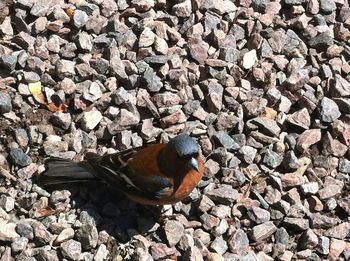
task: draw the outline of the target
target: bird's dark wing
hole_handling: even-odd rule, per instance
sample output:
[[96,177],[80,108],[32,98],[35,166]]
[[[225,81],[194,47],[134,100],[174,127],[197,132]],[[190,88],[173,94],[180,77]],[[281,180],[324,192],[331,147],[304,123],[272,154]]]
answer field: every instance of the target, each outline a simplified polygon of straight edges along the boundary
[[[157,167],[157,154],[149,155],[151,160],[146,159],[138,159],[140,155],[145,155],[142,151],[146,149],[141,147],[127,150],[118,153],[106,155],[101,157],[93,153],[87,153],[86,155],[87,161],[92,167],[96,176],[104,181],[113,188],[123,191],[128,194],[151,199],[157,199],[171,194],[172,192],[173,185],[171,180],[164,176],[160,175],[148,166],[155,164]],[[140,166],[135,170],[133,165],[129,164],[136,158],[139,163],[140,161]],[[146,150],[151,147],[151,151],[153,146],[149,146]]]

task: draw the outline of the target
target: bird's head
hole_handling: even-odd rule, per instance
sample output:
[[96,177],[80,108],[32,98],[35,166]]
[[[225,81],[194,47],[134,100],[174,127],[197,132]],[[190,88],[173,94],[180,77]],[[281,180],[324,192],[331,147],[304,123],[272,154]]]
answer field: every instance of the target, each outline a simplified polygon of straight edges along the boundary
[[[178,162],[179,165],[185,166],[198,172],[199,170],[199,161],[198,163],[199,155],[199,146],[197,142],[187,134],[181,134],[170,140],[164,149],[163,154],[164,158],[172,158],[176,160],[171,162]],[[175,167],[177,166],[169,166],[165,168]]]

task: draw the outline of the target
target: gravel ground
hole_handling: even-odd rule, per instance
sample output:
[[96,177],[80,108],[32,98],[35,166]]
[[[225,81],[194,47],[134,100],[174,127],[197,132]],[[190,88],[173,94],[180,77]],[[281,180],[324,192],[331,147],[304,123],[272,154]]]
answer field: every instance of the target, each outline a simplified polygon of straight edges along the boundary
[[[350,8],[347,0],[288,0],[271,2],[267,0],[191,0],[177,1],[153,0],[1,0],[0,8],[0,261],[15,260],[95,260],[211,260],[350,260],[350,198],[349,194],[350,154]],[[121,195],[109,192],[101,186],[67,187],[48,192],[35,184],[35,174],[44,170],[43,160],[51,156],[81,160],[87,151],[109,153],[154,142],[165,142],[180,132],[185,132],[196,138],[201,146],[206,168],[203,180],[187,199],[172,206],[148,207],[135,204]]]

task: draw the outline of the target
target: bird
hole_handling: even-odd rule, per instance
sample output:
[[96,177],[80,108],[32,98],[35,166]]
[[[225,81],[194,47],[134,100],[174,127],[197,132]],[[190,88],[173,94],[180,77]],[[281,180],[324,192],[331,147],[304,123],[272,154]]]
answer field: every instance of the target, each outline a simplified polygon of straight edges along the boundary
[[167,143],[160,143],[147,146],[128,149],[120,152],[105,155],[101,156],[95,153],[89,152],[85,154],[85,160],[79,162],[75,162],[71,160],[56,158],[50,158],[45,161],[46,170],[38,176],[38,184],[43,188],[53,185],[73,183],[94,182],[100,182],[105,184],[113,190],[119,190],[132,200],[143,205],[157,205],[174,204],[186,198],[201,180],[204,172],[204,164],[201,158],[199,144],[187,134],[183,133],[176,136]]

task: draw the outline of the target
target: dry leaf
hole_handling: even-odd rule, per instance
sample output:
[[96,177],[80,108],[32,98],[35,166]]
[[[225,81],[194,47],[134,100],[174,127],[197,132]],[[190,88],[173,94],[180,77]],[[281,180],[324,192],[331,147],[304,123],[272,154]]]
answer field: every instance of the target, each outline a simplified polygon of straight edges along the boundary
[[49,110],[53,112],[62,111],[66,108],[67,108],[67,106],[57,94],[53,94],[51,97],[52,102],[47,104],[46,105],[46,106]]
[[54,215],[56,212],[57,211],[49,207],[46,208],[44,208],[37,211],[38,216],[39,215],[38,217],[46,217],[52,215]]

